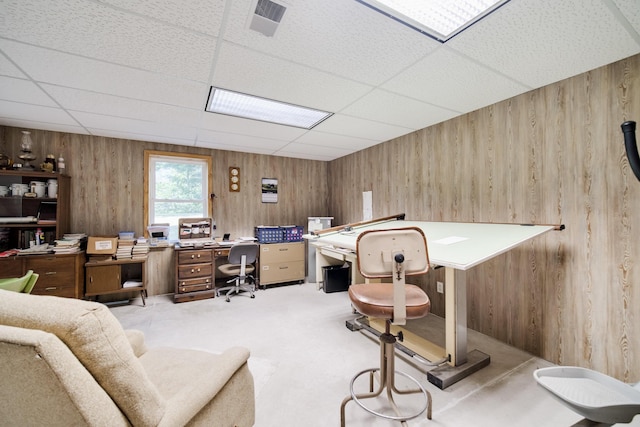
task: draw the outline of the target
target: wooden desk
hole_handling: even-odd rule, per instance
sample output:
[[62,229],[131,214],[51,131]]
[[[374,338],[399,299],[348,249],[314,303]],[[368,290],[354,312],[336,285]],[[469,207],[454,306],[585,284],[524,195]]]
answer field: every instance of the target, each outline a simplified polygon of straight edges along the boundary
[[427,354],[417,353],[428,360],[434,361],[446,358],[449,364],[429,371],[429,381],[443,389],[468,375],[489,364],[489,356],[476,350],[471,353],[467,352],[467,334],[466,271],[527,241],[556,228],[555,226],[473,223],[409,221],[401,220],[383,220],[353,227],[350,231],[334,231],[322,234],[309,242],[316,247],[316,277],[322,281],[322,266],[336,264],[335,260],[352,262],[352,280],[361,281],[356,272],[357,268],[356,240],[359,234],[365,231],[415,226],[421,228],[425,233],[431,265],[445,267],[445,349],[430,343],[418,346]]

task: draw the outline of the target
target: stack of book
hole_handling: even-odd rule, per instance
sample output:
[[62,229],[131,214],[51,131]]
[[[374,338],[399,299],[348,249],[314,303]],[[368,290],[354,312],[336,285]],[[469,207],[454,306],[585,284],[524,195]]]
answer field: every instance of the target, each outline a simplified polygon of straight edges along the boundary
[[136,243],[133,247],[132,252],[132,259],[139,259],[146,258],[149,251],[149,243],[147,239],[140,236],[136,241]]
[[55,245],[53,248],[54,253],[58,254],[73,253],[81,252],[83,243],[86,241],[87,235],[83,233],[78,233],[76,234],[64,234],[62,239],[58,239],[54,241]]
[[117,250],[115,256],[116,259],[131,259],[132,255],[132,250],[136,241],[132,238],[118,238],[118,245]]

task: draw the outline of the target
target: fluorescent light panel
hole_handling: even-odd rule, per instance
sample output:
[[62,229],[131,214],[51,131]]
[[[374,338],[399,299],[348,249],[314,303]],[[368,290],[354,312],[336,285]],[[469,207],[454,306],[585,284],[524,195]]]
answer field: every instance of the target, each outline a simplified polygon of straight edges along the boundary
[[299,106],[224,89],[211,87],[209,99],[205,110],[209,112],[256,120],[300,128],[311,129],[332,115],[332,113]]
[[439,41],[444,42],[451,38],[509,1],[510,0],[355,0],[361,3]]

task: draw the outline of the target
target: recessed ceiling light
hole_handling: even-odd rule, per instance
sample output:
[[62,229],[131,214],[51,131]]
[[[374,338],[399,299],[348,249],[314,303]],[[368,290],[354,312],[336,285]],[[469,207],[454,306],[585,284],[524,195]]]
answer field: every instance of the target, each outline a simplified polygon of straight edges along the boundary
[[259,97],[214,87],[211,88],[205,111],[215,113],[256,120],[300,128],[311,129],[332,115],[332,113]]
[[443,43],[470,26],[509,1],[510,0],[355,0],[360,3]]

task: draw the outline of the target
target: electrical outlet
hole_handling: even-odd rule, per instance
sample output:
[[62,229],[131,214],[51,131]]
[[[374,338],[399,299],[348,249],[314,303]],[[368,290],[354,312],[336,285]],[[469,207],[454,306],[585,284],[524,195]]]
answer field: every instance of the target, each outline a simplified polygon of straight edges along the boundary
[[440,293],[444,293],[444,286],[443,282],[438,281],[437,284],[437,292]]

